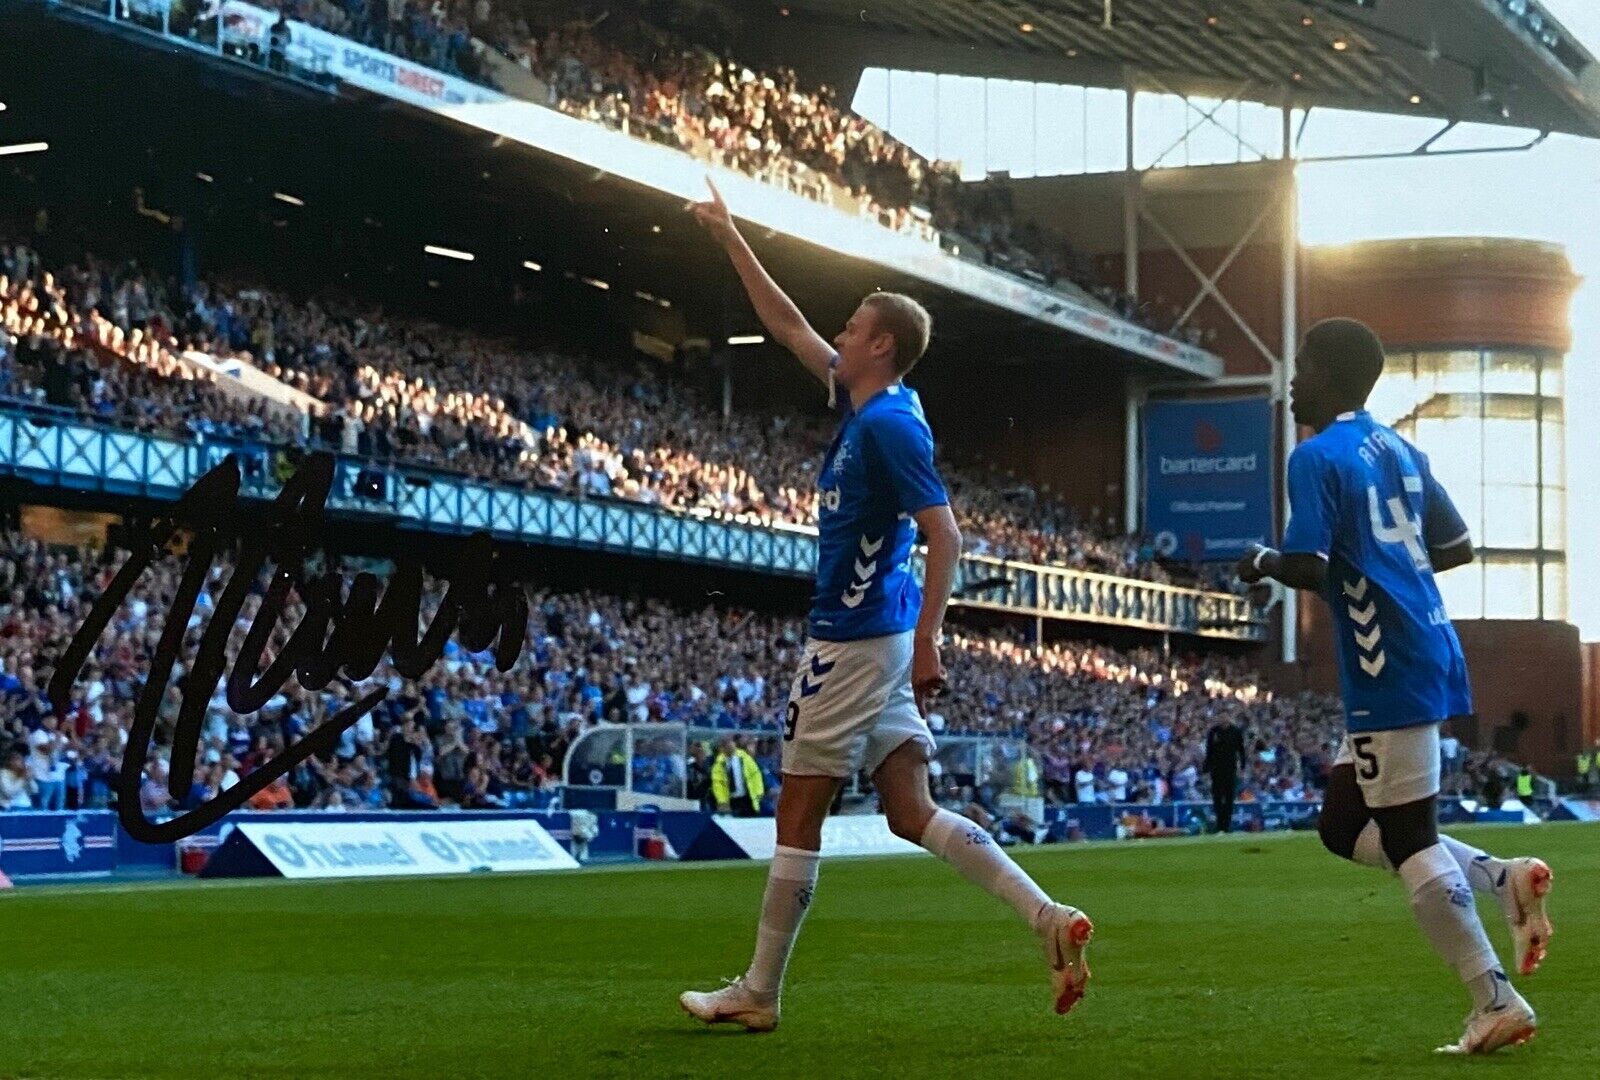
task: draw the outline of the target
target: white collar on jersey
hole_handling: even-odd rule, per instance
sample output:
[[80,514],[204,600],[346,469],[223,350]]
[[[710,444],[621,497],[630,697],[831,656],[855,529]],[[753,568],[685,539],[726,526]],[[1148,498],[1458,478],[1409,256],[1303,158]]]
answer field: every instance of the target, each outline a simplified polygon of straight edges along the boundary
[[1360,414],[1367,410],[1356,410],[1342,413],[1336,416],[1335,422],[1341,422],[1350,421],[1356,419]]

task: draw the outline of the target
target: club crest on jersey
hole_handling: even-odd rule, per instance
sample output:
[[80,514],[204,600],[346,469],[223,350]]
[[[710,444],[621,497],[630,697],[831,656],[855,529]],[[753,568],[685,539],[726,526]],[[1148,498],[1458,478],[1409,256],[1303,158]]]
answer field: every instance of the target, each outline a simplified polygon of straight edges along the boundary
[[834,458],[833,466],[836,473],[842,473],[853,454],[854,448],[852,442],[846,441],[839,446]]

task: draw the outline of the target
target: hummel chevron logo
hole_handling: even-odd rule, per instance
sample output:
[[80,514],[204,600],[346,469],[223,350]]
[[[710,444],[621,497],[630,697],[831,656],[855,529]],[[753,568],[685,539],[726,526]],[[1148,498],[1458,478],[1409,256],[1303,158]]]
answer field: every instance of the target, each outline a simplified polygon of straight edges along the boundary
[[1386,654],[1380,651],[1372,660],[1365,657],[1359,658],[1359,663],[1362,669],[1370,676],[1376,678],[1383,669],[1386,663]]
[[876,568],[876,560],[869,562],[864,566],[859,559],[854,563],[854,567],[857,577],[863,580],[870,578],[875,572]]
[[802,675],[800,682],[800,695],[803,699],[812,696],[821,691],[822,686],[821,683],[812,684],[809,680],[809,675]]
[[1362,651],[1371,652],[1381,639],[1381,627],[1375,626],[1369,634],[1364,635],[1358,631],[1354,633],[1355,640]]
[[1375,603],[1369,602],[1364,609],[1358,609],[1352,605],[1347,607],[1348,615],[1360,625],[1364,627],[1370,624],[1376,615],[1376,608]]
[[858,586],[852,583],[841,596],[841,602],[847,607],[853,609],[863,601],[865,594],[866,586]]
[[1369,584],[1367,579],[1363,577],[1353,586],[1347,582],[1343,584],[1344,594],[1359,603],[1365,599]]
[[819,654],[812,654],[810,665],[812,675],[819,678],[825,675],[836,667],[836,661],[830,662],[822,662]]
[[861,536],[859,542],[860,548],[864,555],[868,557],[874,556],[881,547],[885,539],[881,537],[874,543],[869,544],[866,536]]

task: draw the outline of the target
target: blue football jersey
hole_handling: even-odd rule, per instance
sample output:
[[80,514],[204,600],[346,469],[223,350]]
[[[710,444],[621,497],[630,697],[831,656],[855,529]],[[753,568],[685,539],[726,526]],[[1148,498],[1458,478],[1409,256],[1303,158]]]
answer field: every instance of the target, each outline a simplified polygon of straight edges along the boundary
[[1291,513],[1282,548],[1285,553],[1318,554],[1329,561],[1324,597],[1332,613],[1348,727],[1353,731],[1387,730],[1435,722],[1473,712],[1464,654],[1438,590],[1428,552],[1468,541],[1470,532],[1446,492],[1433,477],[1426,456],[1365,411],[1347,413],[1293,451],[1287,469]]
[[819,475],[819,544],[816,588],[808,621],[811,637],[832,641],[856,640],[903,632],[914,628],[920,611],[921,590],[910,570],[910,556],[917,529],[911,515],[925,508],[949,503],[946,491],[933,463],[933,438],[916,392],[898,383],[888,386],[854,412],[845,394],[839,394],[842,420]]

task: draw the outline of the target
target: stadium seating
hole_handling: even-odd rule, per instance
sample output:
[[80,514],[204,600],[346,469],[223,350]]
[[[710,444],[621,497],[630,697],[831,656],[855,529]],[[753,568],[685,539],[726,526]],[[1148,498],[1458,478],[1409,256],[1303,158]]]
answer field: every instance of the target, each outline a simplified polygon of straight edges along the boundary
[[[197,790],[176,806],[194,805],[266,761],[368,688],[387,684],[392,692],[376,713],[347,732],[334,757],[297,767],[282,790],[265,792],[252,806],[518,806],[556,782],[566,750],[583,731],[601,722],[680,722],[746,734],[768,772],[775,772],[776,730],[804,638],[804,620],[708,607],[692,610],[601,593],[534,592],[527,649],[512,672],[496,673],[487,654],[469,655],[452,643],[437,666],[417,683],[406,684],[386,663],[361,685],[337,681],[318,694],[289,685],[253,718],[234,716],[220,693],[213,696],[198,753]],[[1072,772],[1083,766],[1102,779],[1119,765],[1131,775],[1130,799],[1194,795],[1205,730],[1221,714],[1234,715],[1250,730],[1256,750],[1246,789],[1257,798],[1313,793],[1330,761],[1341,717],[1335,700],[1317,695],[1277,700],[1263,690],[1244,664],[1218,657],[1164,660],[1151,651],[1122,651],[1083,642],[1051,642],[1038,651],[1011,634],[953,630],[944,654],[954,692],[932,723],[944,734],[1003,734],[1027,739],[1042,755],[1044,784],[1053,801],[1070,801]],[[42,692],[48,657],[59,655],[122,560],[109,552],[54,548],[7,533],[0,540],[0,721],[17,770],[11,806],[33,805],[41,778],[70,776],[75,805],[104,805],[113,793],[126,731],[181,564],[171,557],[153,564],[115,616],[78,681],[57,742],[36,736],[50,707]],[[143,795],[149,813],[171,810],[155,761],[168,751],[179,699],[174,685],[161,706],[156,746]],[[685,769],[683,760],[649,750],[636,762],[646,791]],[[281,647],[305,610],[296,599],[282,618],[269,653]],[[227,579],[223,560],[196,608],[206,616]],[[232,639],[236,648],[260,604],[261,587],[246,602]],[[192,662],[199,632],[191,632],[180,655],[180,672]],[[423,613],[430,616],[440,591],[427,592]]]
[[[814,467],[830,436],[824,423],[738,412],[724,420],[716,404],[638,364],[521,349],[515,343],[383,313],[350,301],[297,301],[266,289],[203,283],[188,291],[135,268],[85,257],[53,272],[23,245],[0,245],[0,323],[17,342],[0,393],[79,411],[109,424],[199,438],[231,437],[438,467],[593,498],[613,498],[768,525],[812,525],[816,517]],[[1147,543],[1115,535],[1018,479],[975,464],[943,463],[968,552],[1163,582],[1176,580]],[[319,415],[301,415],[278,400],[223,394],[206,382],[206,370],[180,359],[184,352],[253,358],[268,375],[326,405]]]
[[944,246],[948,250],[1101,306],[1131,321],[1203,346],[1214,336],[1191,322],[1178,326],[1179,311],[1169,305],[1143,302],[1112,287],[1088,256],[1014,211],[1010,189],[1001,179],[965,183],[951,162],[931,161],[836,100],[831,87],[805,85],[793,69],[754,70],[721,50],[710,52],[704,12],[679,13],[669,5],[654,6],[650,20],[620,10],[592,23],[566,17],[563,5],[472,2],[384,5],[363,0],[286,0],[263,5],[285,10],[289,17],[582,118],[666,145]]

